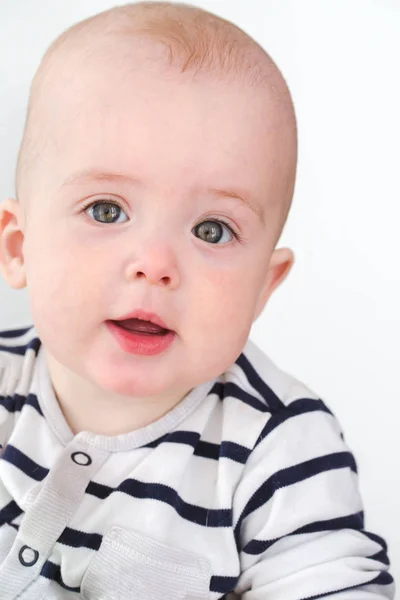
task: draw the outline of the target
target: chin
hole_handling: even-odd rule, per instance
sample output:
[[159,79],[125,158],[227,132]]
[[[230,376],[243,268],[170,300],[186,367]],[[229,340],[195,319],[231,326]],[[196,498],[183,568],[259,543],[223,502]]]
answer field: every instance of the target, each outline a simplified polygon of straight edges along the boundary
[[122,373],[121,370],[107,373],[103,373],[100,378],[98,372],[93,374],[92,380],[95,385],[108,393],[128,397],[150,397],[165,393],[168,393],[166,382],[153,380],[149,381],[148,374],[144,373],[132,377],[132,366],[129,373]]

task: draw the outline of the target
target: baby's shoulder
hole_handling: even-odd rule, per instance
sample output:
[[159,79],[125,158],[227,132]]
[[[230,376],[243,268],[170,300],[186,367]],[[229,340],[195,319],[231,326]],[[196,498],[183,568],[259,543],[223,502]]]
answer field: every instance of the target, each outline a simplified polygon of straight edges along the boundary
[[309,429],[308,423],[332,432],[335,438],[342,433],[341,425],[323,399],[308,385],[278,366],[256,343],[249,339],[242,352],[235,362],[224,375],[223,387],[225,399],[229,399],[224,408],[224,420],[228,425],[226,430],[230,431],[241,444],[247,447],[253,447],[270,432],[280,430],[285,436],[289,428],[285,423],[290,423],[290,428],[293,439],[298,435],[303,434]]
[[290,408],[292,403],[301,398],[307,398],[311,400],[320,400],[318,394],[306,384],[279,366],[254,342],[249,338],[242,352],[226,376],[244,392],[258,399],[258,403],[254,404],[258,409],[270,414],[275,414]]
[[0,399],[11,396],[16,393],[22,393],[21,387],[28,380],[38,353],[40,342],[32,324],[23,328],[15,329],[0,330]]

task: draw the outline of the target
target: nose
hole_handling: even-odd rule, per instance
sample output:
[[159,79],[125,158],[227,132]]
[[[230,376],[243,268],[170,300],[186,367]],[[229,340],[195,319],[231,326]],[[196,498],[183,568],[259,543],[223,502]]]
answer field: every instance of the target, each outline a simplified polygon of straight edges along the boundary
[[171,250],[167,249],[165,245],[143,249],[138,258],[131,260],[126,270],[126,277],[129,281],[142,279],[147,281],[150,284],[165,287],[176,288],[179,284],[180,280],[178,266],[175,258]]

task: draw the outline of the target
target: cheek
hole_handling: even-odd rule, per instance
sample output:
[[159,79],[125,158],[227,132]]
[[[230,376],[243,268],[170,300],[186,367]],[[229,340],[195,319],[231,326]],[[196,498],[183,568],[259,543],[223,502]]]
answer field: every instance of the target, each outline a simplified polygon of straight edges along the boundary
[[66,323],[76,319],[91,312],[94,305],[99,307],[100,299],[104,292],[101,286],[102,281],[106,285],[107,276],[102,274],[104,262],[98,257],[88,257],[86,248],[69,243],[61,238],[52,238],[38,234],[35,238],[27,239],[24,249],[24,255],[28,292],[30,299],[32,314],[39,318],[44,312],[49,322],[53,319]]
[[225,371],[237,358],[244,347],[249,335],[253,321],[253,316],[259,287],[254,272],[237,268],[224,272],[220,270],[210,271],[198,274],[198,285],[193,284],[191,297],[193,301],[189,312],[191,320],[187,329],[183,326],[183,332],[191,331],[188,339],[195,349],[194,362],[194,368],[198,370],[201,363],[202,374],[204,378],[214,377]]
[[261,273],[251,265],[241,265],[237,264],[235,268],[225,269],[217,268],[213,270],[206,270],[199,278],[201,285],[196,288],[196,304],[202,315],[202,322],[212,324],[221,329],[234,328],[239,331],[252,325],[253,314],[261,286]]

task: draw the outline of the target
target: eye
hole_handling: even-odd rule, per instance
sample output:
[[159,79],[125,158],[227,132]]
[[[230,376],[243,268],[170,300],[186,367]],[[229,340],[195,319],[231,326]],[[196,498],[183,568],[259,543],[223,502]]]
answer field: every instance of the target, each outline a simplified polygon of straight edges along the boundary
[[[207,242],[211,243],[215,245],[223,238],[224,231],[229,233],[231,237],[225,243],[230,241],[234,238],[241,242],[241,236],[227,223],[221,219],[214,217],[201,222],[195,226],[192,231],[197,232],[200,238]],[[89,213],[91,217],[98,222],[105,224],[110,224],[121,222],[126,222],[127,219],[120,221],[119,217],[126,214],[118,203],[114,201],[99,200],[99,201],[92,202],[83,207],[82,211]]]
[[198,233],[201,238],[205,241],[213,244],[217,244],[223,237],[224,230],[230,232],[231,238],[227,240],[228,242],[232,240],[232,237],[239,240],[239,235],[226,222],[220,219],[214,217],[211,219],[209,219],[198,224],[193,230],[193,231]]
[[90,216],[100,223],[116,223],[122,221],[118,221],[118,217],[125,212],[117,202],[103,201],[97,201],[87,205],[82,209],[86,212],[91,213]]

